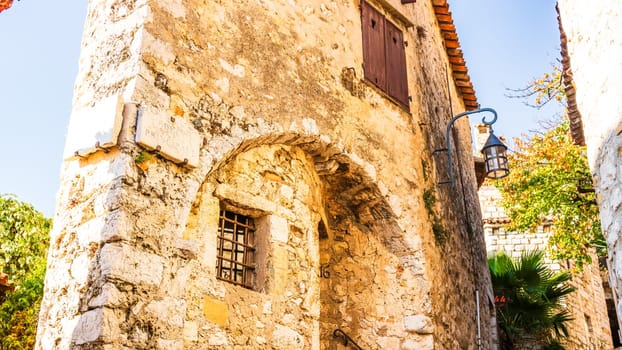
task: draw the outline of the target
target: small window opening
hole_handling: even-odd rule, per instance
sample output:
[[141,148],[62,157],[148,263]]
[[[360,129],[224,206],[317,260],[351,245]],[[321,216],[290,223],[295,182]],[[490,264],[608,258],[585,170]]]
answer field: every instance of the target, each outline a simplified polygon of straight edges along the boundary
[[593,333],[593,327],[590,315],[584,314],[584,316],[587,328],[588,333],[591,334]]
[[254,285],[255,273],[255,226],[252,218],[222,209],[219,220],[216,271],[216,278],[247,288],[252,289]]

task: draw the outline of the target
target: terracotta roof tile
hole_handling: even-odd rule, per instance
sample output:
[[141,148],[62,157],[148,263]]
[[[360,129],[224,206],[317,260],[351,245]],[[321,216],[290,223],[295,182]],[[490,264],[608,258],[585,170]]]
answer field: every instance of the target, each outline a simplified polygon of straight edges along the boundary
[[452,58],[450,55],[449,60],[449,61],[451,64],[455,64],[464,65],[466,64],[463,58],[461,57],[453,56]]
[[584,129],[583,128],[582,117],[578,108],[576,98],[576,91],[573,79],[573,75],[568,54],[567,43],[567,39],[562,24],[561,18],[559,14],[559,9],[556,7],[558,14],[558,22],[560,34],[562,61],[562,75],[567,101],[567,112],[570,126],[570,130],[574,143],[580,145],[585,145]]
[[460,47],[460,44],[458,40],[449,40],[445,39],[445,47],[447,48],[456,49]]
[[453,76],[457,89],[461,95],[465,105],[466,110],[473,110],[479,107],[474,89],[468,74],[468,69],[465,62],[458,38],[456,30],[447,0],[432,0],[433,7],[436,15],[444,42],[446,50],[451,66]]
[[464,63],[462,64],[453,64],[451,65],[454,72],[468,73],[467,72],[468,70],[465,64]]
[[[454,71],[453,74],[455,80],[461,81],[470,82],[470,77],[467,73]],[[462,90],[461,88],[461,92],[464,92],[468,90]]]
[[441,23],[453,25],[453,20],[450,12],[446,11],[448,12],[446,14],[442,13],[439,13],[439,11],[436,11],[436,16],[440,24]]

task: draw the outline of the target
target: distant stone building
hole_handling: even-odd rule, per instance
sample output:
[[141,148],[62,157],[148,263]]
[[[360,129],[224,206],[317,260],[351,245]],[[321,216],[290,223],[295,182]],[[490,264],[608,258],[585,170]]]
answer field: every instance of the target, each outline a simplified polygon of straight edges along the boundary
[[587,154],[599,205],[603,233],[607,241],[609,277],[619,322],[622,314],[622,247],[622,165],[621,157],[622,133],[622,69],[622,3],[618,1],[589,3],[577,0],[558,0],[558,9],[560,20],[564,81],[568,98],[573,137],[577,143],[587,145]]
[[441,183],[448,177],[446,153],[433,151],[445,146],[445,128],[452,115],[478,107],[446,1],[301,1],[91,0],[89,6],[55,216],[36,349],[338,349],[349,337],[365,349],[492,349],[493,307],[477,193],[468,120],[460,120],[452,131],[456,188]]
[[[574,273],[570,284],[577,289],[566,298],[565,302],[574,319],[568,323],[569,337],[564,344],[568,350],[613,349],[612,337],[606,303],[606,298],[603,287],[603,282],[598,263],[598,259],[594,253],[591,264],[585,264],[582,273]],[[486,184],[479,189],[480,206],[482,210],[486,247],[489,255],[493,255],[498,252],[504,252],[514,258],[520,257],[523,252],[537,250],[545,251],[548,245],[548,240],[552,226],[546,224],[539,227],[537,232],[530,233],[508,232],[504,229],[504,225],[511,222],[503,210],[501,194],[497,188],[491,185]],[[552,270],[570,269],[567,262],[548,260],[547,263]]]

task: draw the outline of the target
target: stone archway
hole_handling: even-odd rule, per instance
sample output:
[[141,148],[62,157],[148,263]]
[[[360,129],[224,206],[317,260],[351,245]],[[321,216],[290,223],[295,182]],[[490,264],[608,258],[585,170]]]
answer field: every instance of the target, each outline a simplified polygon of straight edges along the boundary
[[[320,243],[320,289],[321,311],[320,320],[322,349],[340,349],[337,345],[343,342],[344,333],[364,349],[396,349],[409,344],[418,349],[432,342],[432,336],[413,336],[404,328],[404,321],[415,315],[425,313],[428,302],[428,285],[422,271],[414,272],[413,265],[424,265],[423,255],[416,254],[406,241],[395,215],[376,184],[355,163],[348,166],[341,166],[342,172],[323,177],[326,222],[320,222],[318,228]],[[340,337],[335,337],[336,330]]]
[[[223,157],[212,169],[201,187],[183,237],[203,242],[201,270],[215,271],[215,233],[218,229],[218,211],[225,208],[253,217],[257,225],[257,280],[252,290],[241,288],[213,278],[205,285],[189,289],[188,299],[196,298],[197,289],[201,290],[203,310],[188,310],[197,313],[202,312],[209,330],[205,336],[212,339],[217,333],[229,345],[256,345],[269,344],[278,349],[299,348],[334,349],[340,341],[332,336],[335,329],[342,329],[368,349],[391,348],[414,339],[403,327],[404,318],[424,312],[428,287],[422,274],[412,274],[413,260],[424,259],[410,249],[390,207],[363,164],[317,136],[287,134],[246,141]],[[421,341],[430,342],[429,336]]]

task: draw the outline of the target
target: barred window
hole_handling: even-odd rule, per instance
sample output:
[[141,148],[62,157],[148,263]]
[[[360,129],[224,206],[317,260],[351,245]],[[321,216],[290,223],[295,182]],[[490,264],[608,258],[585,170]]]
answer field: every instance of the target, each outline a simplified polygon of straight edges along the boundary
[[252,289],[254,284],[255,272],[255,226],[252,218],[222,209],[219,220],[216,271],[217,278],[247,288]]

